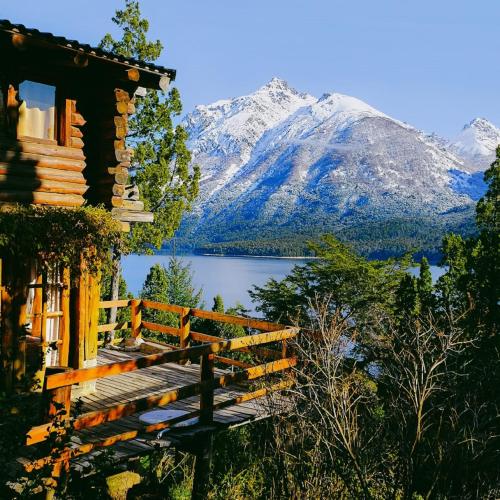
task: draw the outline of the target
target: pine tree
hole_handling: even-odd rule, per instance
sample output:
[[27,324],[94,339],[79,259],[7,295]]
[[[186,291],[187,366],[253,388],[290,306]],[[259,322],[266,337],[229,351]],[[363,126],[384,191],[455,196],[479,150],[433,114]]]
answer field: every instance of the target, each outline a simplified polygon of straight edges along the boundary
[[224,313],[225,312],[223,299],[220,294],[217,294],[214,298],[214,303],[212,309],[212,311],[220,313]]
[[[160,264],[156,264],[152,266],[147,276],[139,295],[143,299],[169,304],[174,304],[186,307],[195,308],[203,306],[201,302],[202,294],[202,289],[196,291],[192,283],[192,276],[189,264],[183,265],[179,259],[172,257],[167,267]],[[154,310],[150,308],[146,308],[142,313],[144,320],[168,326],[179,327],[179,316],[174,313]],[[152,337],[158,335],[151,333],[146,335]]]
[[417,283],[418,294],[420,305],[420,310],[421,314],[427,314],[432,313],[432,310],[434,302],[433,287],[432,275],[429,263],[426,257],[422,257],[420,265],[420,271]]
[[[134,173],[132,180],[139,188],[145,209],[154,213],[154,224],[133,224],[128,239],[129,246],[132,251],[140,253],[151,253],[153,247],[160,248],[165,241],[173,236],[174,231],[178,228],[184,211],[188,208],[197,195],[200,172],[198,166],[190,171],[191,152],[186,148],[187,134],[181,125],[174,126],[173,119],[181,114],[182,108],[180,94],[176,88],[172,88],[166,95],[159,91],[148,88],[144,97],[136,96],[136,112],[130,120],[127,141],[134,149],[132,169]],[[163,47],[159,40],[153,41],[148,40],[149,21],[141,17],[139,2],[135,0],[126,0],[124,10],[117,10],[112,20],[122,31],[122,38],[118,40],[114,39],[111,34],[105,34],[99,47],[127,57],[132,57],[149,62],[154,62],[160,57]],[[111,299],[117,299],[120,270],[120,250],[114,248],[114,275]],[[115,309],[110,310],[110,322],[114,322]]]
[[408,319],[413,318],[419,314],[421,310],[421,306],[419,294],[419,280],[410,274],[406,274],[401,280],[396,296],[396,317],[404,322]]
[[175,257],[171,257],[168,266],[166,270],[168,281],[167,295],[169,303],[179,305],[185,307],[196,308],[203,307],[202,300],[202,288],[196,291],[192,282],[193,278],[189,263],[184,265],[182,261]]
[[449,235],[443,239],[443,265],[448,266],[448,271],[439,281],[440,296],[450,316],[462,317],[462,326],[468,330],[471,337],[475,338],[481,335],[492,337],[499,337],[500,319],[500,147],[498,147],[496,159],[485,173],[484,179],[488,186],[487,192],[478,202],[476,212],[476,223],[479,230],[479,237],[464,239],[457,235]]
[[[139,295],[140,298],[163,303],[168,303],[168,277],[166,268],[160,264],[155,264],[150,269]],[[142,315],[145,320],[161,324],[170,324],[175,317],[169,313],[148,308],[143,311]]]
[[[480,234],[472,254],[474,262],[476,282],[478,322],[481,318],[489,332],[500,337],[500,145],[496,151],[496,159],[484,175],[484,180],[489,185],[485,196],[478,201],[476,213],[476,221]],[[497,343],[500,347],[500,338]]]

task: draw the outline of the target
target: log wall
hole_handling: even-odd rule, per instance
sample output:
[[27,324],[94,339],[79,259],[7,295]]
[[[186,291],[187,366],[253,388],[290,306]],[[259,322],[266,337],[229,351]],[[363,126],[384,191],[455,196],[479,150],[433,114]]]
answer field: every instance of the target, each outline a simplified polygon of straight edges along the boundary
[[83,205],[88,187],[84,172],[86,165],[83,149],[84,145],[82,127],[86,121],[77,109],[77,101],[63,96],[59,98],[57,115],[58,131],[58,141],[51,141],[33,138],[16,139],[16,122],[18,114],[19,100],[16,86],[9,83],[6,98],[0,97],[5,104],[4,120],[0,122],[1,129],[0,136],[0,202],[17,202],[69,207],[75,207]]

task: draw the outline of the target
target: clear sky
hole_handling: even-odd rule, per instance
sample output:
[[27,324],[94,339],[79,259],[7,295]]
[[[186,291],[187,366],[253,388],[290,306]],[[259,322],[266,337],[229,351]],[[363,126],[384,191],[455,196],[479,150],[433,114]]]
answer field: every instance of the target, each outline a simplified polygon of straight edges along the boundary
[[[384,112],[424,130],[450,137],[454,136],[466,122],[477,116],[485,117],[500,127],[500,0],[165,0],[141,0],[142,12],[150,21],[150,35],[161,39],[166,49],[159,62],[178,71],[177,85],[183,97],[185,110],[223,98],[238,96],[251,92],[275,76],[283,78],[298,89],[320,97],[324,92],[336,91],[358,97]],[[115,33],[111,18],[115,10],[124,4],[124,0],[86,0],[77,3],[64,0],[0,0],[0,18],[91,43],[97,43],[106,31]]]

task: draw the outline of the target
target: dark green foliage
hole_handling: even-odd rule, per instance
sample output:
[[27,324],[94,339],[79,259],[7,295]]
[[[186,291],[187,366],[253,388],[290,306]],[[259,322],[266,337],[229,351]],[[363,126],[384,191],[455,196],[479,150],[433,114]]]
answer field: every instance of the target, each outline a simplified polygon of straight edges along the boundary
[[327,300],[332,313],[340,314],[346,321],[355,319],[357,328],[363,323],[370,323],[370,316],[367,312],[376,309],[388,312],[394,308],[394,293],[399,284],[409,260],[369,261],[356,255],[354,251],[331,236],[323,236],[321,243],[310,246],[319,259],[310,262],[304,266],[296,266],[290,275],[280,282],[273,279],[264,287],[256,287],[255,291],[250,292],[252,299],[259,303],[256,309],[272,320],[288,323],[309,321],[311,312],[320,300]]
[[[314,255],[307,242],[318,240],[325,233],[334,234],[341,242],[349,244],[359,255],[372,259],[382,259],[401,256],[407,253],[414,253],[418,259],[424,254],[433,262],[439,261],[441,255],[440,250],[442,237],[451,231],[466,236],[473,235],[476,231],[472,212],[468,210],[463,213],[451,214],[443,218],[393,218],[385,220],[358,220],[355,224],[326,221],[317,223],[310,221],[302,224],[299,220],[291,227],[276,226],[268,227],[248,227],[244,224],[238,229],[229,230],[225,227],[218,227],[211,224],[208,231],[196,234],[194,239],[189,237],[188,220],[184,221],[177,243],[179,249],[200,254],[231,255],[272,256],[292,257]],[[219,235],[219,239],[214,240],[212,235]]]
[[420,303],[420,309],[422,314],[425,314],[427,312],[432,311],[434,301],[432,276],[429,264],[427,258],[423,257],[420,264],[420,272],[419,277],[417,282],[418,296]]
[[479,232],[478,236],[466,240],[456,235],[449,235],[443,242],[443,264],[449,267],[449,271],[439,281],[439,288],[442,306],[450,315],[463,317],[463,324],[470,332],[472,338],[482,334],[493,337],[498,337],[500,324],[500,218],[500,146],[497,150],[497,159],[485,173],[485,181],[488,185],[488,189],[484,197],[478,202],[476,219]]
[[[202,307],[202,290],[195,290],[192,281],[192,275],[189,264],[184,265],[182,260],[172,256],[167,267],[160,264],[156,264],[152,266],[147,276],[139,295],[141,298],[153,301],[193,308]],[[176,314],[152,309],[148,308],[143,311],[143,319],[147,321],[175,327],[179,327],[179,316]],[[150,337],[159,335],[159,338],[163,338],[163,335],[151,332],[145,335]]]
[[86,261],[89,271],[95,273],[99,269],[101,261],[107,262],[109,255],[108,251],[111,245],[118,244],[120,237],[120,229],[118,223],[113,219],[108,211],[97,207],[82,207],[71,210],[63,208],[49,207],[32,205],[28,206],[17,205],[0,212],[0,254],[21,263],[25,263],[31,260],[38,260],[42,267],[47,267],[50,263],[58,262],[72,270],[74,276],[79,274],[82,255]]
[[[198,328],[203,332],[207,334],[229,339],[243,336],[249,333],[243,326],[226,323],[218,322],[210,320],[205,320],[207,321],[200,322]],[[226,310],[224,304],[222,297],[219,295],[214,296],[214,303],[212,309],[212,311],[224,314],[244,316],[249,312],[240,304],[238,303],[233,307]]]
[[[132,180],[138,185],[146,210],[154,212],[155,220],[153,224],[134,224],[130,236],[130,244],[133,251],[150,253],[153,247],[160,248],[164,241],[170,238],[179,225],[183,213],[198,194],[199,170],[197,166],[190,172],[189,165],[192,156],[186,146],[187,134],[181,125],[174,126],[173,120],[181,114],[182,108],[179,91],[173,87],[166,96],[155,90],[148,90],[145,97],[136,97],[136,113],[129,122],[129,131],[128,141],[134,148],[133,167],[135,174]],[[141,60],[153,62],[159,58],[163,48],[160,41],[148,41],[149,22],[141,17],[138,0],[126,0],[124,9],[117,11],[113,21],[123,32],[121,40],[116,40],[108,33],[102,40],[101,47],[127,57],[135,57]]]

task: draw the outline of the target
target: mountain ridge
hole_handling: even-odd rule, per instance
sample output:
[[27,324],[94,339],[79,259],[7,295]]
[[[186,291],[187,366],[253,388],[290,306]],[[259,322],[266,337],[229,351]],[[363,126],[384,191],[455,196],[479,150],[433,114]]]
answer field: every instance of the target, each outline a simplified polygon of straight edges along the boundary
[[195,244],[234,241],[244,235],[252,240],[262,233],[280,238],[292,229],[305,229],[312,234],[329,231],[336,232],[354,225],[373,221],[384,224],[396,219],[437,219],[446,226],[460,225],[470,218],[475,203],[484,191],[481,175],[491,154],[497,128],[485,120],[474,120],[469,124],[470,130],[451,141],[426,133],[389,116],[357,98],[334,92],[323,94],[319,99],[291,88],[284,80],[274,78],[252,94],[197,107],[182,120],[190,136],[189,145],[193,152],[193,161],[202,167],[199,200],[186,216],[179,232],[180,237]]

